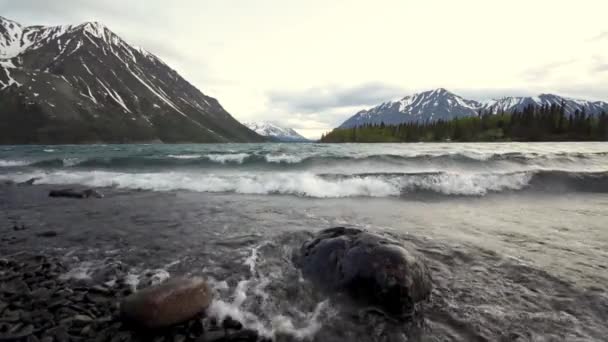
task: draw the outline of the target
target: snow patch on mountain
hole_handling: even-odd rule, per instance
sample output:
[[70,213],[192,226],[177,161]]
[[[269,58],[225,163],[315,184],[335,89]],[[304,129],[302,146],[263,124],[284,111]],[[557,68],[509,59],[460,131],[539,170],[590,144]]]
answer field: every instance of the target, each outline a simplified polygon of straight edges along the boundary
[[269,122],[249,122],[243,124],[260,135],[273,138],[280,141],[307,141],[307,139],[298,133],[292,128],[288,128]]

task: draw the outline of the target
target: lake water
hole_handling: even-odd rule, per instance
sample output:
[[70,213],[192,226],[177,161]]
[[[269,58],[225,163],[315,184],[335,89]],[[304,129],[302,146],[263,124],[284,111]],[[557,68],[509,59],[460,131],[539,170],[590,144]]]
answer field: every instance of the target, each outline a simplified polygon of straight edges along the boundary
[[[209,278],[218,296],[213,307],[215,315],[229,314],[266,335],[289,339],[387,341],[604,341],[608,329],[608,143],[473,143],[469,144],[265,144],[184,145],[6,146],[0,146],[0,180],[20,182],[38,176],[37,187],[0,187],[1,225],[11,226],[17,221],[35,230],[56,230],[59,237],[41,244],[24,236],[23,243],[7,248],[6,253],[29,249],[62,257],[72,268],[65,277],[86,278],[103,277],[106,264],[121,262],[133,282],[150,274],[162,277],[177,274],[201,274]],[[426,257],[433,273],[434,291],[418,322],[394,322],[391,318],[345,309],[302,279],[290,260],[291,251],[303,242],[307,233],[338,225],[353,226],[396,237]],[[106,198],[85,200],[51,200],[46,195],[49,189],[69,187],[100,187]]]
[[78,183],[93,186],[114,186],[120,188],[158,190],[187,190],[201,192],[229,192],[247,194],[282,194],[320,198],[367,197],[396,197],[409,198],[420,193],[447,195],[478,196],[493,193],[533,190],[551,191],[561,193],[577,190],[606,191],[608,164],[608,143],[548,143],[536,144],[510,143],[505,144],[264,144],[188,145],[125,145],[0,147],[0,177],[19,180],[31,177],[41,177],[41,183],[56,184]]

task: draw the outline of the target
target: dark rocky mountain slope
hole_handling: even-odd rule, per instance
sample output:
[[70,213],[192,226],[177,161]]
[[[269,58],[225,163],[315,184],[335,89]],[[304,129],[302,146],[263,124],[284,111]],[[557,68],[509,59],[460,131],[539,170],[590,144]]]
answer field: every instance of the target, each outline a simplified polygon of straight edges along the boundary
[[172,142],[255,142],[266,140],[237,121],[214,98],[206,96],[153,54],[128,44],[102,24],[90,22],[75,26],[61,26],[51,27],[37,26],[25,27],[13,21],[0,17],[0,143],[7,144],[40,143],[147,142],[153,141]]

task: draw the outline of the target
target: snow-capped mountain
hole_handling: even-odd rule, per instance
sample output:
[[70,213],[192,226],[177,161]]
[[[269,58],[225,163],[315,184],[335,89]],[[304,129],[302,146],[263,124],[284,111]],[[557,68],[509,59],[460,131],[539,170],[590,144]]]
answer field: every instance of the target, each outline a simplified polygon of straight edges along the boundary
[[405,97],[401,100],[385,102],[368,110],[362,110],[344,122],[339,128],[349,128],[369,124],[396,124],[412,122],[431,122],[439,120],[446,121],[461,117],[476,116],[481,112],[485,113],[490,112],[495,113],[520,111],[529,105],[541,106],[554,104],[559,105],[564,104],[567,115],[572,115],[577,109],[591,115],[597,115],[604,111],[608,112],[608,103],[599,101],[595,102],[568,98],[555,95],[545,94],[534,97],[506,97],[499,99],[481,102],[466,99],[442,88],[424,92]]
[[203,94],[157,57],[143,49],[130,45],[102,24],[91,22],[73,26],[37,26],[25,27],[14,21],[0,17],[0,129],[0,143],[56,143],[154,141],[177,142],[236,142],[261,141],[265,139],[241,124],[225,111],[216,99]]
[[379,124],[383,122],[386,124],[397,124],[405,122],[424,122],[438,120],[448,120],[456,118],[475,115],[478,105],[475,101],[469,101],[442,88],[424,92],[405,97],[398,101],[392,101],[386,102],[368,110],[363,110],[347,120],[339,127],[346,128],[360,126],[366,124]]
[[249,122],[243,124],[260,135],[268,137],[278,141],[289,142],[303,142],[308,140],[293,129],[280,126],[273,123],[267,122]]
[[542,95],[531,97],[507,97],[481,102],[481,105],[485,111],[490,111],[493,113],[521,111],[526,107],[530,105],[539,106],[564,105],[566,114],[571,115],[578,110],[580,112],[585,111],[586,114],[593,115],[598,115],[604,111],[608,112],[608,103],[600,101],[591,101],[569,98],[551,94],[540,94]]

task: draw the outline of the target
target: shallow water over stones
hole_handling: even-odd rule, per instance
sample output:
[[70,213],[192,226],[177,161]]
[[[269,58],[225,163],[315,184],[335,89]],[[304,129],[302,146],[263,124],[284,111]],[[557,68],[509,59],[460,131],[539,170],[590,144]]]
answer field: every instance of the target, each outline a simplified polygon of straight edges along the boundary
[[[89,201],[47,198],[49,186],[0,188],[0,225],[0,250],[6,260],[16,260],[16,253],[27,251],[60,261],[63,266],[55,276],[65,286],[77,294],[76,300],[90,298],[89,312],[97,305],[105,309],[104,297],[74,289],[99,286],[118,290],[114,304],[134,289],[141,289],[174,276],[202,276],[207,279],[215,297],[209,309],[219,327],[224,318],[231,317],[240,322],[244,330],[279,341],[311,340],[316,341],[502,341],[571,340],[602,341],[607,334],[608,302],[604,280],[601,221],[605,218],[605,198],[588,194],[575,198],[488,197],[481,199],[455,199],[448,202],[411,202],[361,199],[320,201],[280,196],[244,196],[174,192],[127,191],[109,188],[101,189],[107,197]],[[292,255],[319,229],[347,225],[377,233],[404,244],[425,258],[433,277],[433,287],[429,300],[420,306],[420,314],[403,323],[373,308],[349,303],[320,290],[305,278],[292,261]],[[134,333],[113,320],[100,324],[105,330],[115,324],[113,334],[121,336]],[[62,334],[64,329],[49,325],[42,331]],[[11,310],[4,310],[1,319],[16,319]],[[36,235],[47,231],[56,232],[51,238]],[[62,319],[85,313],[70,312]],[[177,336],[184,335],[178,327]]]

